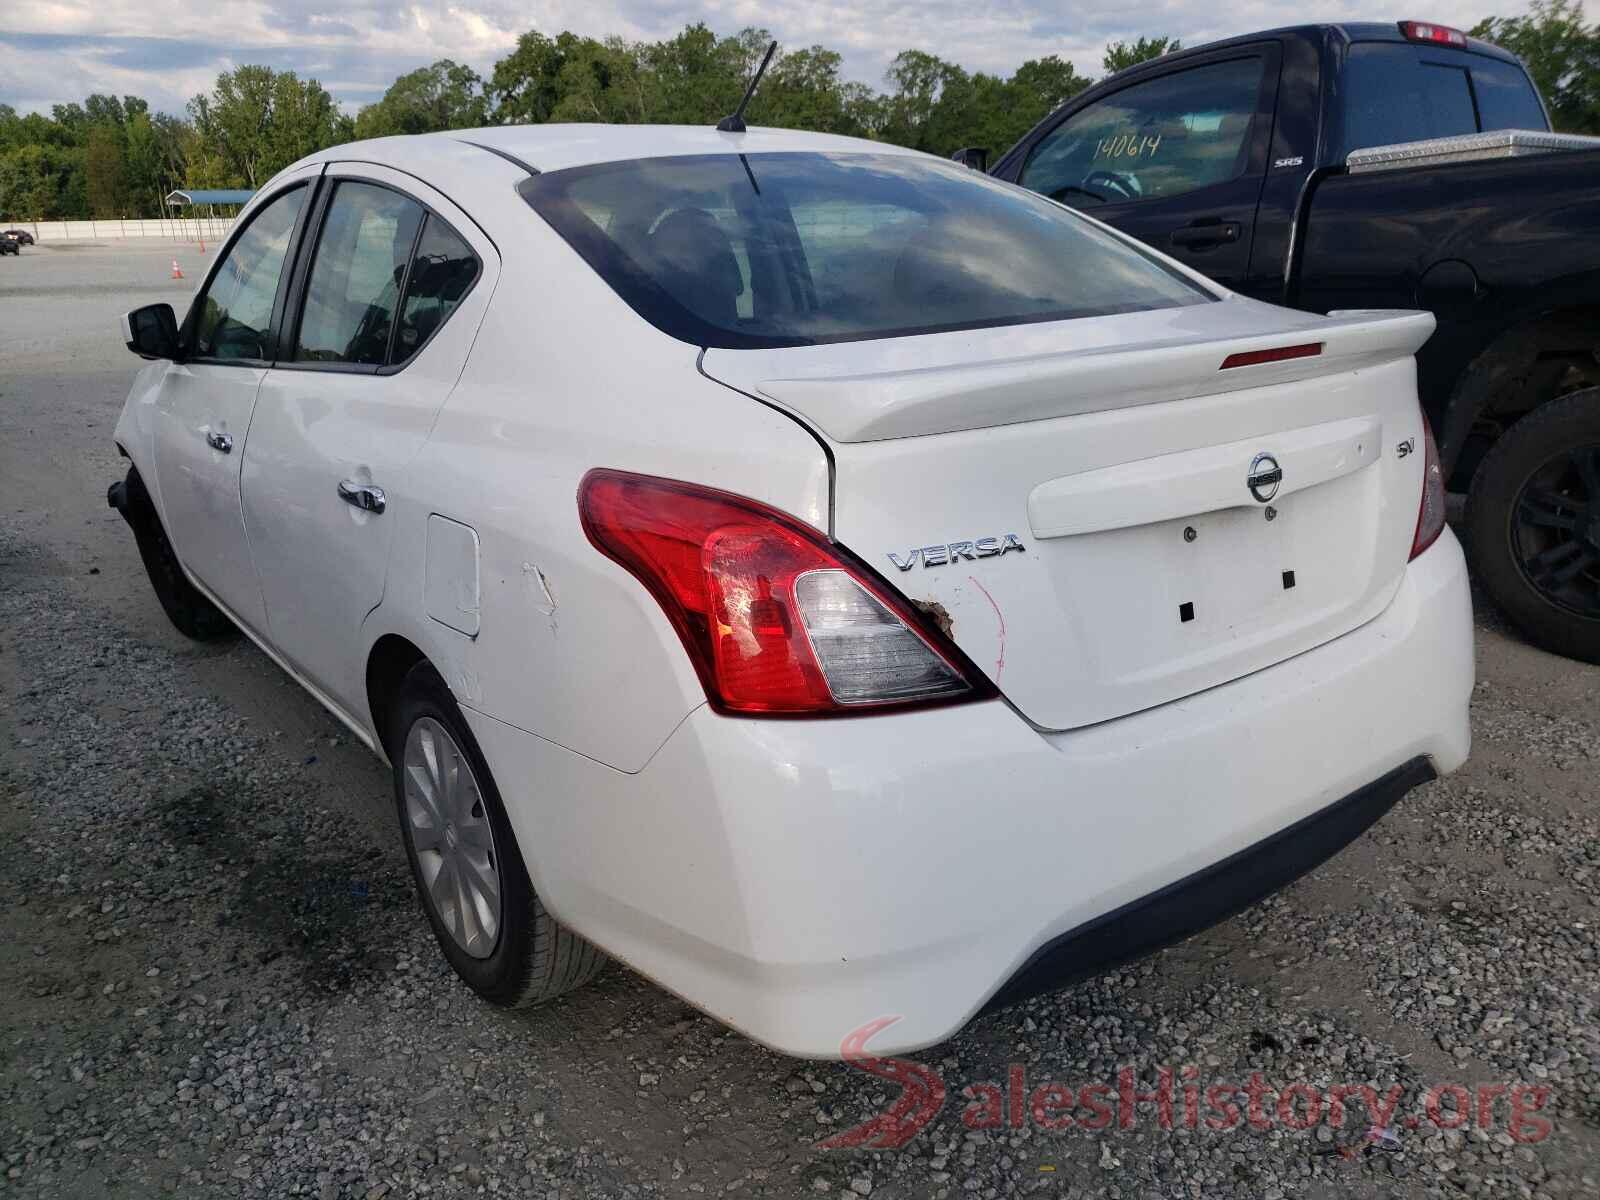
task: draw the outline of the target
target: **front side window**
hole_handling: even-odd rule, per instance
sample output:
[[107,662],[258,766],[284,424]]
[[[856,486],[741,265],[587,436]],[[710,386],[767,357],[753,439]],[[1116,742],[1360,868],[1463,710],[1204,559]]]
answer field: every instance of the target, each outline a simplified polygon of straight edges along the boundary
[[200,301],[194,329],[194,356],[200,358],[251,360],[259,361],[271,358],[270,334],[273,309],[286,254],[307,189],[302,184],[272,200],[253,215],[248,226],[232,244]]
[[673,336],[698,345],[734,348],[815,344],[1146,310],[1207,302],[1212,296],[1134,245],[1095,227],[1060,205],[949,162],[901,154],[766,153],[697,155],[607,163],[550,172],[528,179],[520,187],[526,199],[640,315]]
[[1261,57],[1248,57],[1188,69],[1124,88],[1068,117],[1034,147],[1019,179],[1023,186],[1075,207],[1172,197],[1243,175],[1249,159],[1250,135],[1265,68]]
[[294,357],[297,361],[380,366],[387,361],[392,327],[406,270],[425,214],[422,205],[388,188],[344,179],[338,183],[327,210],[308,281]]

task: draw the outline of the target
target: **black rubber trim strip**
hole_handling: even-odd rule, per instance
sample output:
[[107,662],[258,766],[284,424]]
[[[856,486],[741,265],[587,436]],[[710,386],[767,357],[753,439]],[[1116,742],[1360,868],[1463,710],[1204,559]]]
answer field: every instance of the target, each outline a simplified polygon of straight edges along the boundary
[[1367,830],[1413,788],[1436,777],[1429,759],[1418,756],[1338,801],[1255,844],[1193,874],[1063,934],[1039,949],[984,1007],[986,1012],[1078,981],[1148,955],[1217,924],[1321,865]]
[[458,138],[457,141],[493,154],[511,163],[524,171],[530,176],[537,176],[541,173],[537,168],[506,151],[495,147],[472,141]]

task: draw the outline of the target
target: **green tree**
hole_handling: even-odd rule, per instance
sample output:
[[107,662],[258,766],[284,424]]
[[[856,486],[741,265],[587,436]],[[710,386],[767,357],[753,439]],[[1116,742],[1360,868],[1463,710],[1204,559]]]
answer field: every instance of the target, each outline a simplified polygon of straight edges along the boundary
[[737,37],[719,39],[704,23],[694,23],[669,40],[646,44],[640,48],[641,67],[648,77],[648,122],[697,125],[712,124],[735,109],[759,60],[751,62],[753,46]]
[[353,122],[340,112],[328,92],[315,79],[302,80],[292,71],[278,72],[267,66],[245,65],[220,75],[211,94],[196,96],[188,105],[192,122],[215,166],[221,167],[224,185],[256,187],[298,158],[347,140],[353,135]]
[[842,56],[816,44],[804,49],[776,54],[747,112],[749,123],[854,136],[863,136],[869,131],[850,101],[850,94],[840,76]]
[[117,125],[107,121],[93,126],[88,134],[85,152],[86,191],[91,217],[113,217],[126,213],[127,188],[122,134]]
[[0,154],[0,215],[9,220],[54,219],[86,215],[82,190],[84,152],[80,149],[35,143],[16,147]]
[[1141,36],[1133,43],[1119,41],[1108,45],[1103,55],[1102,65],[1108,74],[1115,73],[1141,63],[1181,49],[1181,43],[1177,38],[1161,36],[1153,37]]
[[481,77],[470,68],[442,58],[431,65],[399,76],[378,102],[364,107],[355,119],[355,136],[362,139],[386,136],[478,127],[487,123],[488,103]]
[[158,197],[171,189],[163,188],[162,153],[158,128],[147,111],[138,111],[128,118],[124,131],[124,171],[125,191],[124,204],[133,212],[159,211]]
[[1534,0],[1526,16],[1509,18],[1490,17],[1472,28],[1471,35],[1497,44],[1519,55],[1546,100],[1555,129],[1569,133],[1600,134],[1600,24],[1585,25],[1582,0]]
[[895,57],[885,75],[892,88],[885,98],[885,114],[880,136],[885,140],[913,148],[943,154],[961,145],[968,125],[967,110],[975,95],[972,79],[960,67],[920,50],[906,50]]
[[592,59],[599,44],[566,31],[552,39],[537,31],[530,31],[520,36],[514,50],[495,64],[489,84],[489,92],[498,122],[509,124],[535,124],[550,121],[563,96],[560,80],[564,69],[572,58]]

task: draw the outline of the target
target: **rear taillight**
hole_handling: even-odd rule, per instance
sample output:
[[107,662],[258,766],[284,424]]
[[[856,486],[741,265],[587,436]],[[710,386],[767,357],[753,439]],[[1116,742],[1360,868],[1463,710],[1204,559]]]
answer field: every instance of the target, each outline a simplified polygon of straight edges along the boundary
[[1402,21],[1398,24],[1404,38],[1413,41],[1461,47],[1466,47],[1468,43],[1467,35],[1460,30],[1431,23],[1412,21]]
[[1414,560],[1435,542],[1444,528],[1446,520],[1446,495],[1441,465],[1435,440],[1425,414],[1423,420],[1424,450],[1425,454],[1423,487],[1419,514],[1410,557]]
[[730,713],[779,715],[824,714],[973,698],[993,693],[960,652],[852,556],[791,517],[750,499],[682,482],[610,470],[594,470],[579,485],[579,509],[590,542],[640,580],[661,605],[680,636],[716,709]]

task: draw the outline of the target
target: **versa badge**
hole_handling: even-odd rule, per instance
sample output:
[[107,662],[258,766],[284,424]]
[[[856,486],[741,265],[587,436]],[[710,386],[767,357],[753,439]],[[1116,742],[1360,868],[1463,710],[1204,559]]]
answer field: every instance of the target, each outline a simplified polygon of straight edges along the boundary
[[903,556],[890,552],[887,557],[902,571],[910,570],[920,561],[924,567],[940,566],[959,561],[998,556],[1012,551],[1025,552],[1025,547],[1019,536],[1012,532],[1000,537],[986,537],[946,544],[913,548]]

